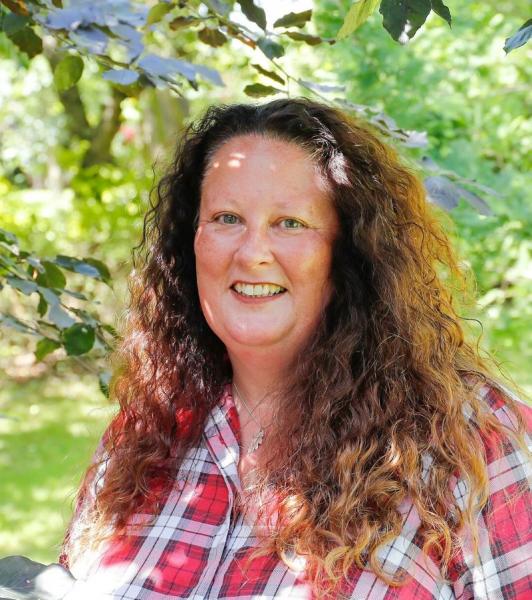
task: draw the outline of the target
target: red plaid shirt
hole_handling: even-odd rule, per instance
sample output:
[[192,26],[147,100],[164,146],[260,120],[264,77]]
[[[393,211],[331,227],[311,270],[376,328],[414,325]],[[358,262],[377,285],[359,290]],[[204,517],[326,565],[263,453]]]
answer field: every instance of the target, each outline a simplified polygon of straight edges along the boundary
[[[219,404],[208,417],[201,444],[187,455],[172,489],[154,523],[141,530],[133,530],[125,542],[110,544],[70,565],[66,556],[62,560],[79,580],[67,598],[72,600],[123,599],[163,600],[167,598],[208,599],[312,599],[313,594],[305,578],[305,565],[302,556],[291,569],[273,555],[255,559],[246,567],[246,560],[258,541],[240,513],[231,509],[241,489],[237,468],[239,457],[239,419],[228,384]],[[480,531],[480,561],[476,564],[467,547],[452,559],[449,582],[442,581],[436,562],[422,552],[418,513],[410,502],[404,506],[404,526],[401,534],[380,552],[386,571],[392,573],[407,571],[407,584],[398,588],[390,588],[369,571],[354,569],[349,583],[338,596],[354,600],[428,599],[532,599],[532,510],[530,486],[530,466],[522,452],[509,440],[505,440],[504,453],[496,453],[487,439],[486,446],[490,484],[490,500],[479,517]],[[495,390],[485,388],[483,394],[490,408],[500,421],[509,424],[511,420],[503,399]],[[465,481],[455,481],[454,492],[458,500],[463,500],[466,490]],[[532,422],[532,409],[521,405],[529,426]],[[78,523],[75,515],[68,532],[75,537]]]

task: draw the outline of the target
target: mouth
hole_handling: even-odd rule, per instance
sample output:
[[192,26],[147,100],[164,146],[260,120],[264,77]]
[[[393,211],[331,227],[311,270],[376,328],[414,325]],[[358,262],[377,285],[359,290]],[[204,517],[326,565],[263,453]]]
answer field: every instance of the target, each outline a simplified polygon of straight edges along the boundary
[[251,284],[249,283],[237,282],[230,286],[232,290],[242,297],[253,298],[262,298],[281,295],[287,291],[285,288],[276,284],[268,283]]

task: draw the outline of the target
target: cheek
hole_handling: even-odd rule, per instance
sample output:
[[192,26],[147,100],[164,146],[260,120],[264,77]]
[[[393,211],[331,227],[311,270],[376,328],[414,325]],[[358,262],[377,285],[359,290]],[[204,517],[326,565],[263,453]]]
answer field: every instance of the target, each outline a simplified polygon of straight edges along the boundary
[[329,279],[332,259],[332,248],[330,243],[316,234],[314,238],[307,240],[304,244],[300,244],[288,250],[286,255],[294,278],[311,286],[315,287],[318,282],[323,283]]
[[198,230],[194,242],[194,249],[196,261],[196,266],[197,276],[199,281],[208,276],[213,276],[222,271],[223,267],[223,247],[216,243],[214,238],[204,231]]

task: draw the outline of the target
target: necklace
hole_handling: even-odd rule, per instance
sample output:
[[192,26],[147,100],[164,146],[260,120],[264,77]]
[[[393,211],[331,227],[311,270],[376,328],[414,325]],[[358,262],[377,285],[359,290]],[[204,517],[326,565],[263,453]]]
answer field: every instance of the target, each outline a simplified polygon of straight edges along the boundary
[[235,383],[233,382],[233,386],[237,394],[243,405],[253,420],[259,427],[258,433],[254,436],[248,448],[247,453],[252,453],[256,451],[262,443],[264,438],[265,432],[255,417],[253,413],[256,408],[252,411],[248,406],[242,395],[238,389]]

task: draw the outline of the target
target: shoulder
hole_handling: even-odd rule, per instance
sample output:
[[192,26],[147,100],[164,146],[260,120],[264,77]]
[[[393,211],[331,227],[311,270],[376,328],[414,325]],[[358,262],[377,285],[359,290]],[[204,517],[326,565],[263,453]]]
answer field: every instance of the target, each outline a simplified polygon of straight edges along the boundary
[[470,427],[471,432],[477,432],[481,437],[484,448],[484,456],[488,465],[505,455],[512,454],[516,450],[524,461],[527,456],[527,448],[530,452],[532,437],[532,407],[519,398],[514,392],[497,382],[485,382],[478,386],[476,393],[477,402],[474,410],[472,401],[466,401],[462,409],[464,417]]
[[529,464],[532,436],[532,408],[524,402],[508,389],[500,385],[484,384],[479,391],[479,396],[481,403],[481,408],[494,418],[499,428],[481,432],[481,436],[484,443],[485,454],[490,480],[503,469],[509,482],[512,472],[517,480],[525,479],[530,475]]
[[[485,503],[477,518],[478,531],[477,535],[478,553],[473,550],[475,544],[467,532],[462,532],[462,547],[450,563],[450,574],[456,598],[506,598],[519,599],[527,597],[530,584],[529,562],[532,554],[532,501],[530,447],[532,409],[505,388],[485,384],[480,390],[481,409],[488,411],[502,427],[481,433],[486,463],[487,495]],[[466,497],[468,488],[467,476],[456,480],[453,492],[460,505]]]
[[516,424],[516,413],[519,413],[524,422],[528,435],[530,435],[532,428],[532,407],[527,404],[512,392],[512,391],[501,385],[497,386],[490,384],[484,384],[479,391],[479,395],[484,405],[497,419],[502,424],[508,427],[515,428]]
[[500,504],[502,497],[498,499],[497,494],[502,494],[503,498],[514,497],[518,490],[530,490],[530,477],[531,473],[530,452],[532,448],[532,408],[516,396],[513,392],[499,384],[484,384],[479,390],[480,410],[490,417],[492,425],[488,423],[487,427],[479,428],[475,417],[470,413],[468,417],[471,422],[475,422],[475,429],[478,430],[483,443],[483,448],[486,465],[489,490],[488,507],[496,501]]

